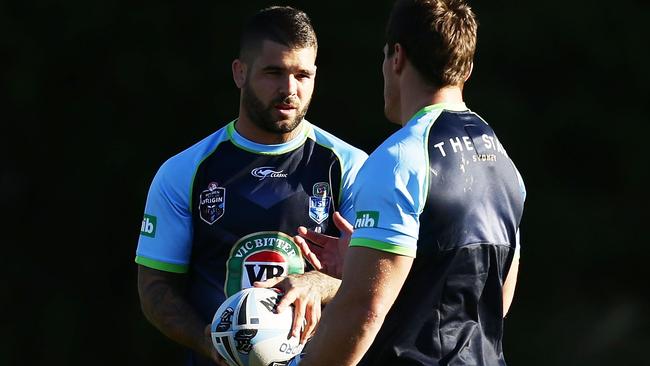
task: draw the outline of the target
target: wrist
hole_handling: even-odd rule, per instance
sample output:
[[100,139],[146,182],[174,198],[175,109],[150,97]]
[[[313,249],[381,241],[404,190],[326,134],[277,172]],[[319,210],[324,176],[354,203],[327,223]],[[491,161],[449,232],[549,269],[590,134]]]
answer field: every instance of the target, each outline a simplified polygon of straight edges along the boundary
[[318,293],[320,294],[322,303],[326,303],[330,301],[334,296],[338,290],[341,280],[324,273],[316,271],[312,271],[310,281],[313,285]]

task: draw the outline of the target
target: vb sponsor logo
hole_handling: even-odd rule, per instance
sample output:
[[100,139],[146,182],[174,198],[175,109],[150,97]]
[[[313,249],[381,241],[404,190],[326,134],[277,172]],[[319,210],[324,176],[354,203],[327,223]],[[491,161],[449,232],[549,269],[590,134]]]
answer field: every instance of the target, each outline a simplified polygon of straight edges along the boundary
[[288,260],[280,253],[272,251],[261,251],[248,256],[244,261],[245,272],[242,281],[242,288],[251,287],[254,282],[281,276],[288,270]]
[[240,239],[233,245],[227,264],[225,291],[227,296],[231,296],[242,289],[251,287],[255,281],[263,281],[274,277],[300,273],[304,272],[304,261],[299,247],[295,244],[290,236],[282,232],[264,231],[250,234]]
[[379,211],[357,211],[356,214],[356,218],[354,228],[366,228],[377,227],[379,218]]
[[141,225],[141,235],[143,235],[149,237],[155,237],[157,218],[154,216],[145,214]]

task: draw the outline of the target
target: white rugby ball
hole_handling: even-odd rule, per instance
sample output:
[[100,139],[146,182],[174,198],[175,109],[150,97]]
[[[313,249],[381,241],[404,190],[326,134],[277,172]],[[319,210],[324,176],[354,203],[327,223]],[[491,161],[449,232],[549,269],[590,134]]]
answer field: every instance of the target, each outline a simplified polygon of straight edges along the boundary
[[288,338],[293,319],[293,307],[279,314],[275,313],[275,308],[280,299],[281,295],[274,290],[262,288],[248,288],[238,292],[226,299],[215,313],[211,326],[212,343],[222,357],[232,366],[277,366],[286,365],[290,359],[301,352],[302,347],[299,343],[299,339],[295,337]]

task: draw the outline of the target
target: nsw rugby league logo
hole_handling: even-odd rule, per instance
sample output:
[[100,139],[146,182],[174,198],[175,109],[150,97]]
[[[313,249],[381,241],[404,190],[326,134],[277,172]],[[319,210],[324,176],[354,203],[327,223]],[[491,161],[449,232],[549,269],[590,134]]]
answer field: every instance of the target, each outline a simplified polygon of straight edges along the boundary
[[225,195],[226,191],[224,187],[218,187],[217,183],[211,182],[206,190],[202,191],[199,198],[199,215],[202,220],[208,224],[211,225],[223,216],[225,209]]
[[300,248],[294,243],[290,236],[282,232],[270,231],[263,231],[250,234],[238,240],[232,248],[227,264],[227,272],[225,286],[226,296],[231,296],[242,289],[252,287],[254,282],[266,280],[275,277],[303,273],[305,265]]
[[329,217],[329,211],[331,200],[331,196],[329,184],[325,182],[319,182],[314,185],[312,191],[313,195],[309,197],[309,217],[315,222],[320,225],[322,223]]

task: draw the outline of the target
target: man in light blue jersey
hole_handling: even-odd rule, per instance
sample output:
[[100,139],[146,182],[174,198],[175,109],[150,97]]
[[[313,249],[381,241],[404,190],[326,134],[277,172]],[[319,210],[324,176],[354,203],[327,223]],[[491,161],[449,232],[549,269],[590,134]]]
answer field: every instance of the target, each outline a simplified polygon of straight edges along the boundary
[[[304,226],[316,232],[339,236],[332,213],[339,211],[350,219],[355,216],[351,206],[351,184],[367,155],[304,119],[312,96],[316,67],[317,40],[309,19],[305,13],[290,7],[271,7],[258,12],[246,25],[241,38],[240,55],[232,64],[233,79],[241,92],[238,118],[199,142],[166,161],[157,172],[149,191],[135,260],[138,264],[138,287],[144,315],[164,334],[190,350],[187,365],[211,365],[221,362],[206,330],[216,310],[226,297],[259,281],[277,276],[305,272],[305,266],[300,248],[290,239],[297,227]],[[320,315],[320,304],[305,300],[296,304],[295,323],[300,324],[306,318],[303,342],[313,330]]]
[[[397,0],[387,26],[383,65],[385,113],[389,120],[403,126],[372,153],[360,171],[353,187],[354,229],[348,228],[346,237],[338,241],[301,228],[301,235],[321,246],[311,246],[318,256],[339,252],[349,242],[342,270],[342,280],[320,275],[330,286],[322,286],[321,301],[328,303],[317,331],[303,359],[293,359],[293,365],[486,365],[506,365],[502,350],[503,320],[513,296],[519,256],[518,241],[525,191],[520,175],[490,126],[464,104],[462,92],[473,66],[477,25],[473,12],[462,0]],[[278,306],[280,312],[291,300],[306,295],[301,275],[292,275],[285,278],[275,278],[258,285],[282,287],[288,293]],[[296,238],[310,257],[309,242]],[[328,262],[325,268],[337,268],[337,263]]]

